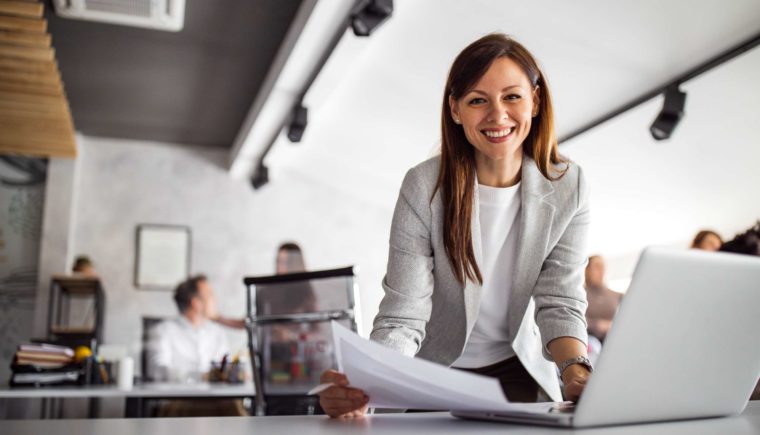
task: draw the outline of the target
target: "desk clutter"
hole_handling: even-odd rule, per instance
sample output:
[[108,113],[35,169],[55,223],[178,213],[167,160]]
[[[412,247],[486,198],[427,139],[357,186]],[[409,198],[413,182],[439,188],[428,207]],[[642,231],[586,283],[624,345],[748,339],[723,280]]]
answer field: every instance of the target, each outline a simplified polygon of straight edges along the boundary
[[8,385],[36,387],[56,385],[73,385],[104,384],[113,383],[112,364],[94,356],[89,348],[85,346],[80,346],[75,349],[64,346],[40,343],[42,344],[23,344],[18,346],[11,367],[11,376]]
[[234,384],[244,383],[245,379],[245,371],[241,363],[240,352],[230,359],[228,355],[224,355],[221,361],[211,361],[211,368],[208,374],[208,382],[224,382]]

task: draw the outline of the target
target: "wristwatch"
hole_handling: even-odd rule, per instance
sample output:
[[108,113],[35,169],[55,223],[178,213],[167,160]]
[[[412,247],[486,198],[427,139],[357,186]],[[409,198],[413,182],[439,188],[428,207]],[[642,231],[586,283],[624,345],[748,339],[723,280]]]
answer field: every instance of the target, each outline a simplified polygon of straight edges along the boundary
[[569,366],[575,364],[579,364],[585,366],[589,372],[593,372],[593,367],[589,359],[585,356],[579,356],[570,358],[562,362],[559,366],[559,372],[561,377],[563,373]]

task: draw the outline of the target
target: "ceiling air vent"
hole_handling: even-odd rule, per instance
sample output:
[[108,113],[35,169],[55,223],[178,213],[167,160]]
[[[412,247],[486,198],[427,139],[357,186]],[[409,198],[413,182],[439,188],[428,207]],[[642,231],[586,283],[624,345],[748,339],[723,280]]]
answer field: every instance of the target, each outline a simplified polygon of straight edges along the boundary
[[56,12],[61,17],[148,28],[170,31],[178,31],[182,29],[184,21],[185,0],[53,0]]

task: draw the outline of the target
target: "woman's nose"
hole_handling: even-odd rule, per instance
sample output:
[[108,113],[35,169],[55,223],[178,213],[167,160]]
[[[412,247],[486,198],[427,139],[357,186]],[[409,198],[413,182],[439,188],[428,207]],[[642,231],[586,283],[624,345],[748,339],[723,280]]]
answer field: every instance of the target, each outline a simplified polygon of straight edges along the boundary
[[488,117],[488,122],[500,122],[505,120],[509,118],[506,107],[507,106],[500,101],[498,101],[491,104],[489,108]]

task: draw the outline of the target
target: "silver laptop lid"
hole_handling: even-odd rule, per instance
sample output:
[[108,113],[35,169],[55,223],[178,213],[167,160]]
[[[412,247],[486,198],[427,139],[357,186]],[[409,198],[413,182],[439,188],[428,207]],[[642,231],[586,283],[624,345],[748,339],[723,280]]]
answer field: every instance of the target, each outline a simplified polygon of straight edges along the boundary
[[654,248],[648,248],[640,257],[629,290],[624,298],[606,340],[595,370],[576,409],[574,426],[587,426],[708,417],[740,413],[744,409],[760,373],[760,309],[760,258],[734,254]]

